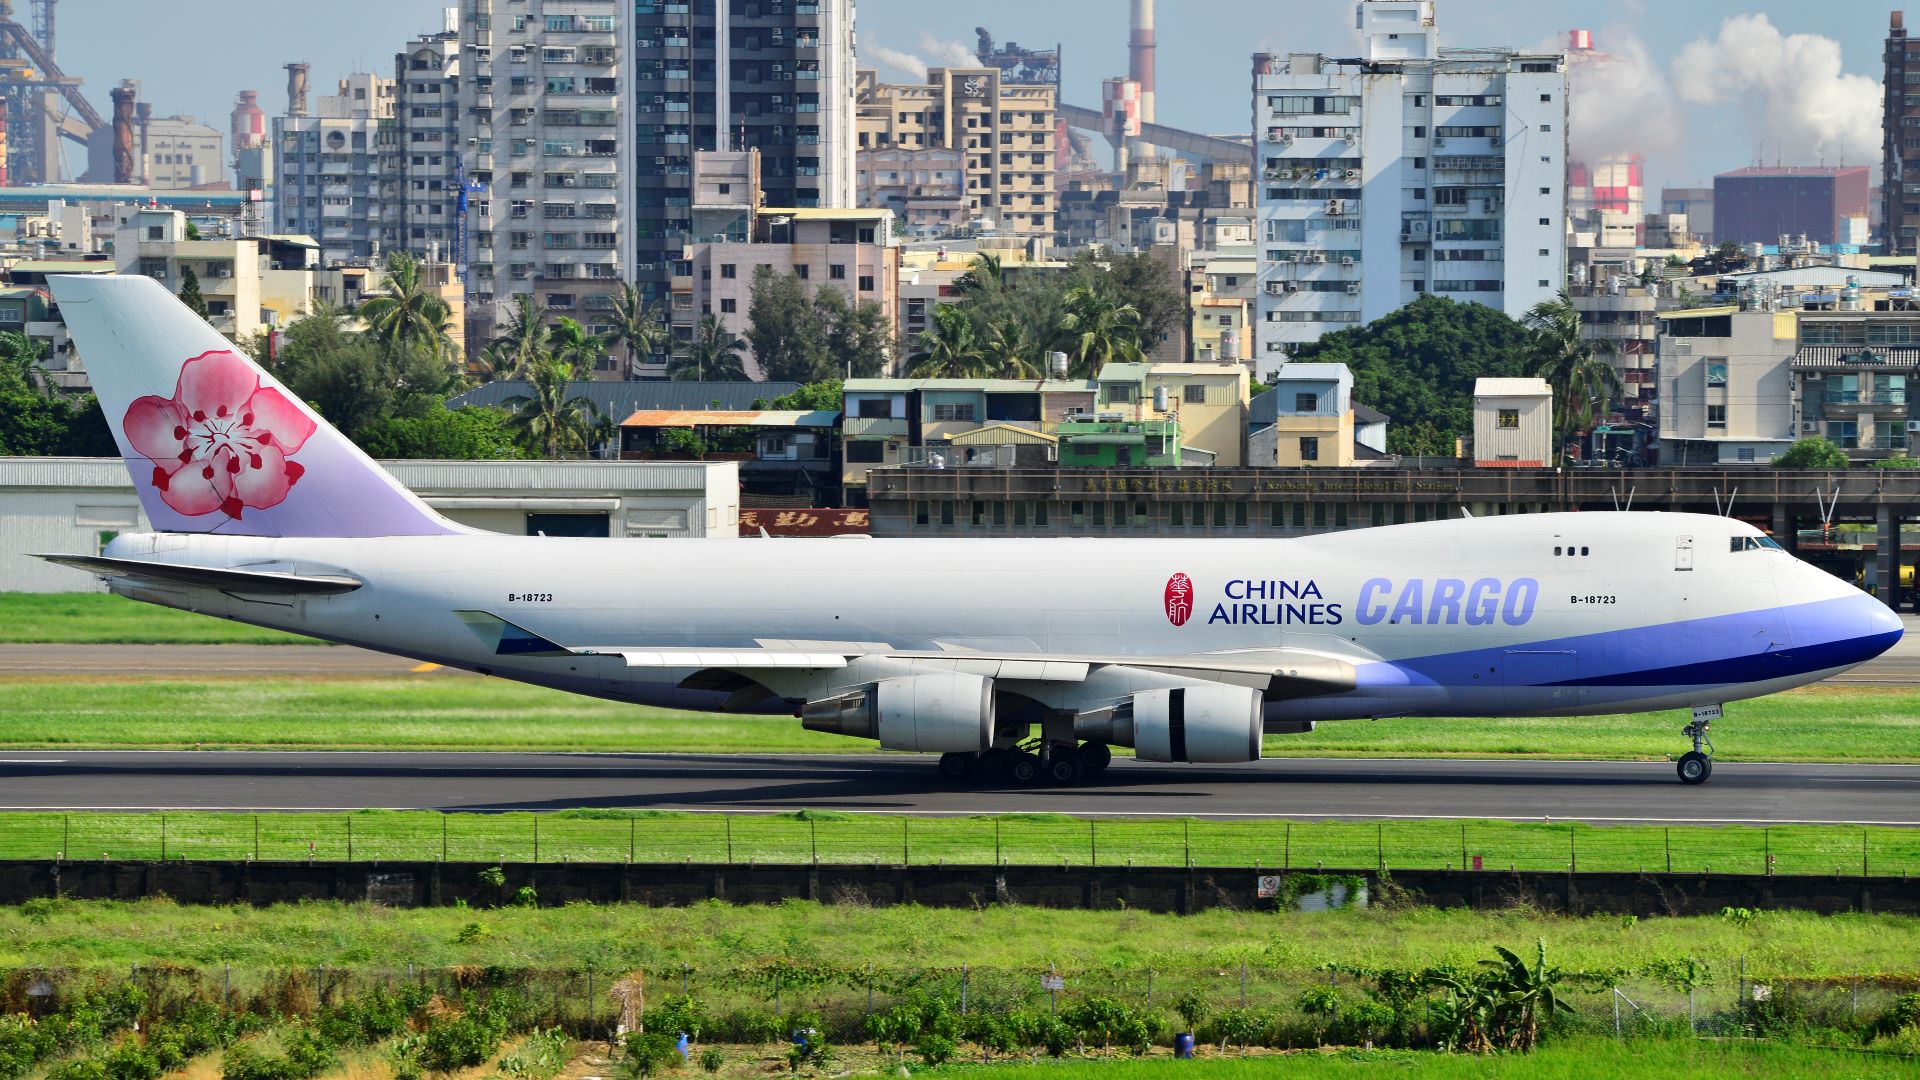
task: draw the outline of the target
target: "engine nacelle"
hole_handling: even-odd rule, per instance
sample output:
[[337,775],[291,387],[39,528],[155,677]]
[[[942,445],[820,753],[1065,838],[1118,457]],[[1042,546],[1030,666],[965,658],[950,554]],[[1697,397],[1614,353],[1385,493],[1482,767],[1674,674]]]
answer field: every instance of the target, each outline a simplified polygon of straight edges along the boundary
[[1229,684],[1153,690],[1137,693],[1132,698],[1131,743],[1139,759],[1156,762],[1233,763],[1258,761],[1261,756],[1263,725],[1263,694],[1258,690]]
[[992,748],[995,726],[993,679],[953,671],[883,679],[863,690],[837,698],[807,703],[802,710],[803,727],[812,730],[878,740],[884,749],[931,752],[976,752]]

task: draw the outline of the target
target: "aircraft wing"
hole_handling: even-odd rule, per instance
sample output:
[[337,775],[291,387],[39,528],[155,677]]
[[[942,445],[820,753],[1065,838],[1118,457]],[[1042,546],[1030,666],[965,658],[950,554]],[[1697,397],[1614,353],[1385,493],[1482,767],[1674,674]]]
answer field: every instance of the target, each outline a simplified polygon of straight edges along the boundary
[[362,588],[360,579],[342,575],[318,575],[219,567],[205,567],[99,556],[36,554],[37,558],[93,573],[103,578],[127,579],[148,584],[205,587],[232,593],[283,596],[340,594]]

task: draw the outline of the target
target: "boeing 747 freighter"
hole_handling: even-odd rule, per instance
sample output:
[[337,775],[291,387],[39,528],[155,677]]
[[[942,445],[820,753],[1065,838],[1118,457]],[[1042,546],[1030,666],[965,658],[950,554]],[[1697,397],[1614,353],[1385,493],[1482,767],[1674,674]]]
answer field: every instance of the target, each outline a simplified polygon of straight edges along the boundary
[[1105,768],[1116,746],[1152,762],[1249,762],[1260,758],[1263,735],[1360,718],[1549,716],[1693,709],[1678,776],[1698,784],[1712,773],[1708,725],[1723,703],[1812,683],[1881,654],[1901,636],[1901,622],[1875,598],[1791,556],[1754,528],[1730,518],[1643,512],[1520,515],[1391,526],[1291,539],[648,540],[523,537],[477,531],[441,517],[155,282],[141,276],[54,277],[54,290],[154,530],[118,536],[99,553],[45,556],[98,574],[120,595],[602,698],[692,709],[792,713],[808,728],[876,741],[886,749],[940,753],[943,772],[1070,784]]

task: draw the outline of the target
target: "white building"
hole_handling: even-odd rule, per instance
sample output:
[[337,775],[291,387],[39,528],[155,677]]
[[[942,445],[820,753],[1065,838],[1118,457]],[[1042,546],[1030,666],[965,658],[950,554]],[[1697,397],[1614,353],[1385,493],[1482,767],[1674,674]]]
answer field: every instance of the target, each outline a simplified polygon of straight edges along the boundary
[[[430,505],[453,520],[476,528],[516,535],[623,536],[676,538],[738,535],[738,462],[486,461],[389,461],[382,464]],[[150,529],[122,460],[114,458],[0,458],[0,503],[8,508],[0,524],[0,591],[54,592],[102,590],[93,575],[26,557],[27,552],[96,554],[119,533]]]
[[382,122],[393,120],[395,82],[372,73],[356,73],[339,81],[337,94],[320,96],[312,114],[274,118],[275,232],[310,236],[319,241],[322,265],[369,262],[376,254],[381,236],[380,179],[382,160],[377,135]]
[[1363,0],[1356,6],[1366,59],[1339,59],[1312,53],[1256,57],[1254,84],[1255,146],[1261,169],[1256,191],[1261,290],[1256,334],[1260,354],[1282,354],[1327,332],[1374,320],[1429,292],[1492,306],[1516,317],[1564,287],[1567,111],[1565,57],[1508,50],[1441,48],[1431,0]]
[[423,259],[461,263],[461,185],[463,177],[460,137],[458,9],[447,9],[444,30],[416,37],[396,56],[393,119],[378,128],[382,166],[379,210],[383,251],[405,251]]
[[[150,116],[136,120],[134,131],[134,182],[157,191],[180,190],[223,184],[226,176],[225,133],[186,115]],[[110,123],[94,131],[87,139],[88,166],[87,176],[99,184],[113,180],[114,129]]]
[[1472,459],[1477,467],[1502,468],[1545,468],[1553,457],[1553,393],[1545,380],[1538,378],[1478,378],[1474,386]]

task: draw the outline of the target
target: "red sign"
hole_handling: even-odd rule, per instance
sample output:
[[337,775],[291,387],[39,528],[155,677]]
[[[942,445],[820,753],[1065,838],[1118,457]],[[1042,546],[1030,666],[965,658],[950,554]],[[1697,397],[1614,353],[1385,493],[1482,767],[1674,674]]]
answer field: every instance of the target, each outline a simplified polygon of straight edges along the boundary
[[1170,623],[1176,627],[1183,626],[1193,614],[1193,583],[1186,573],[1175,573],[1167,582],[1163,596],[1166,615]]

